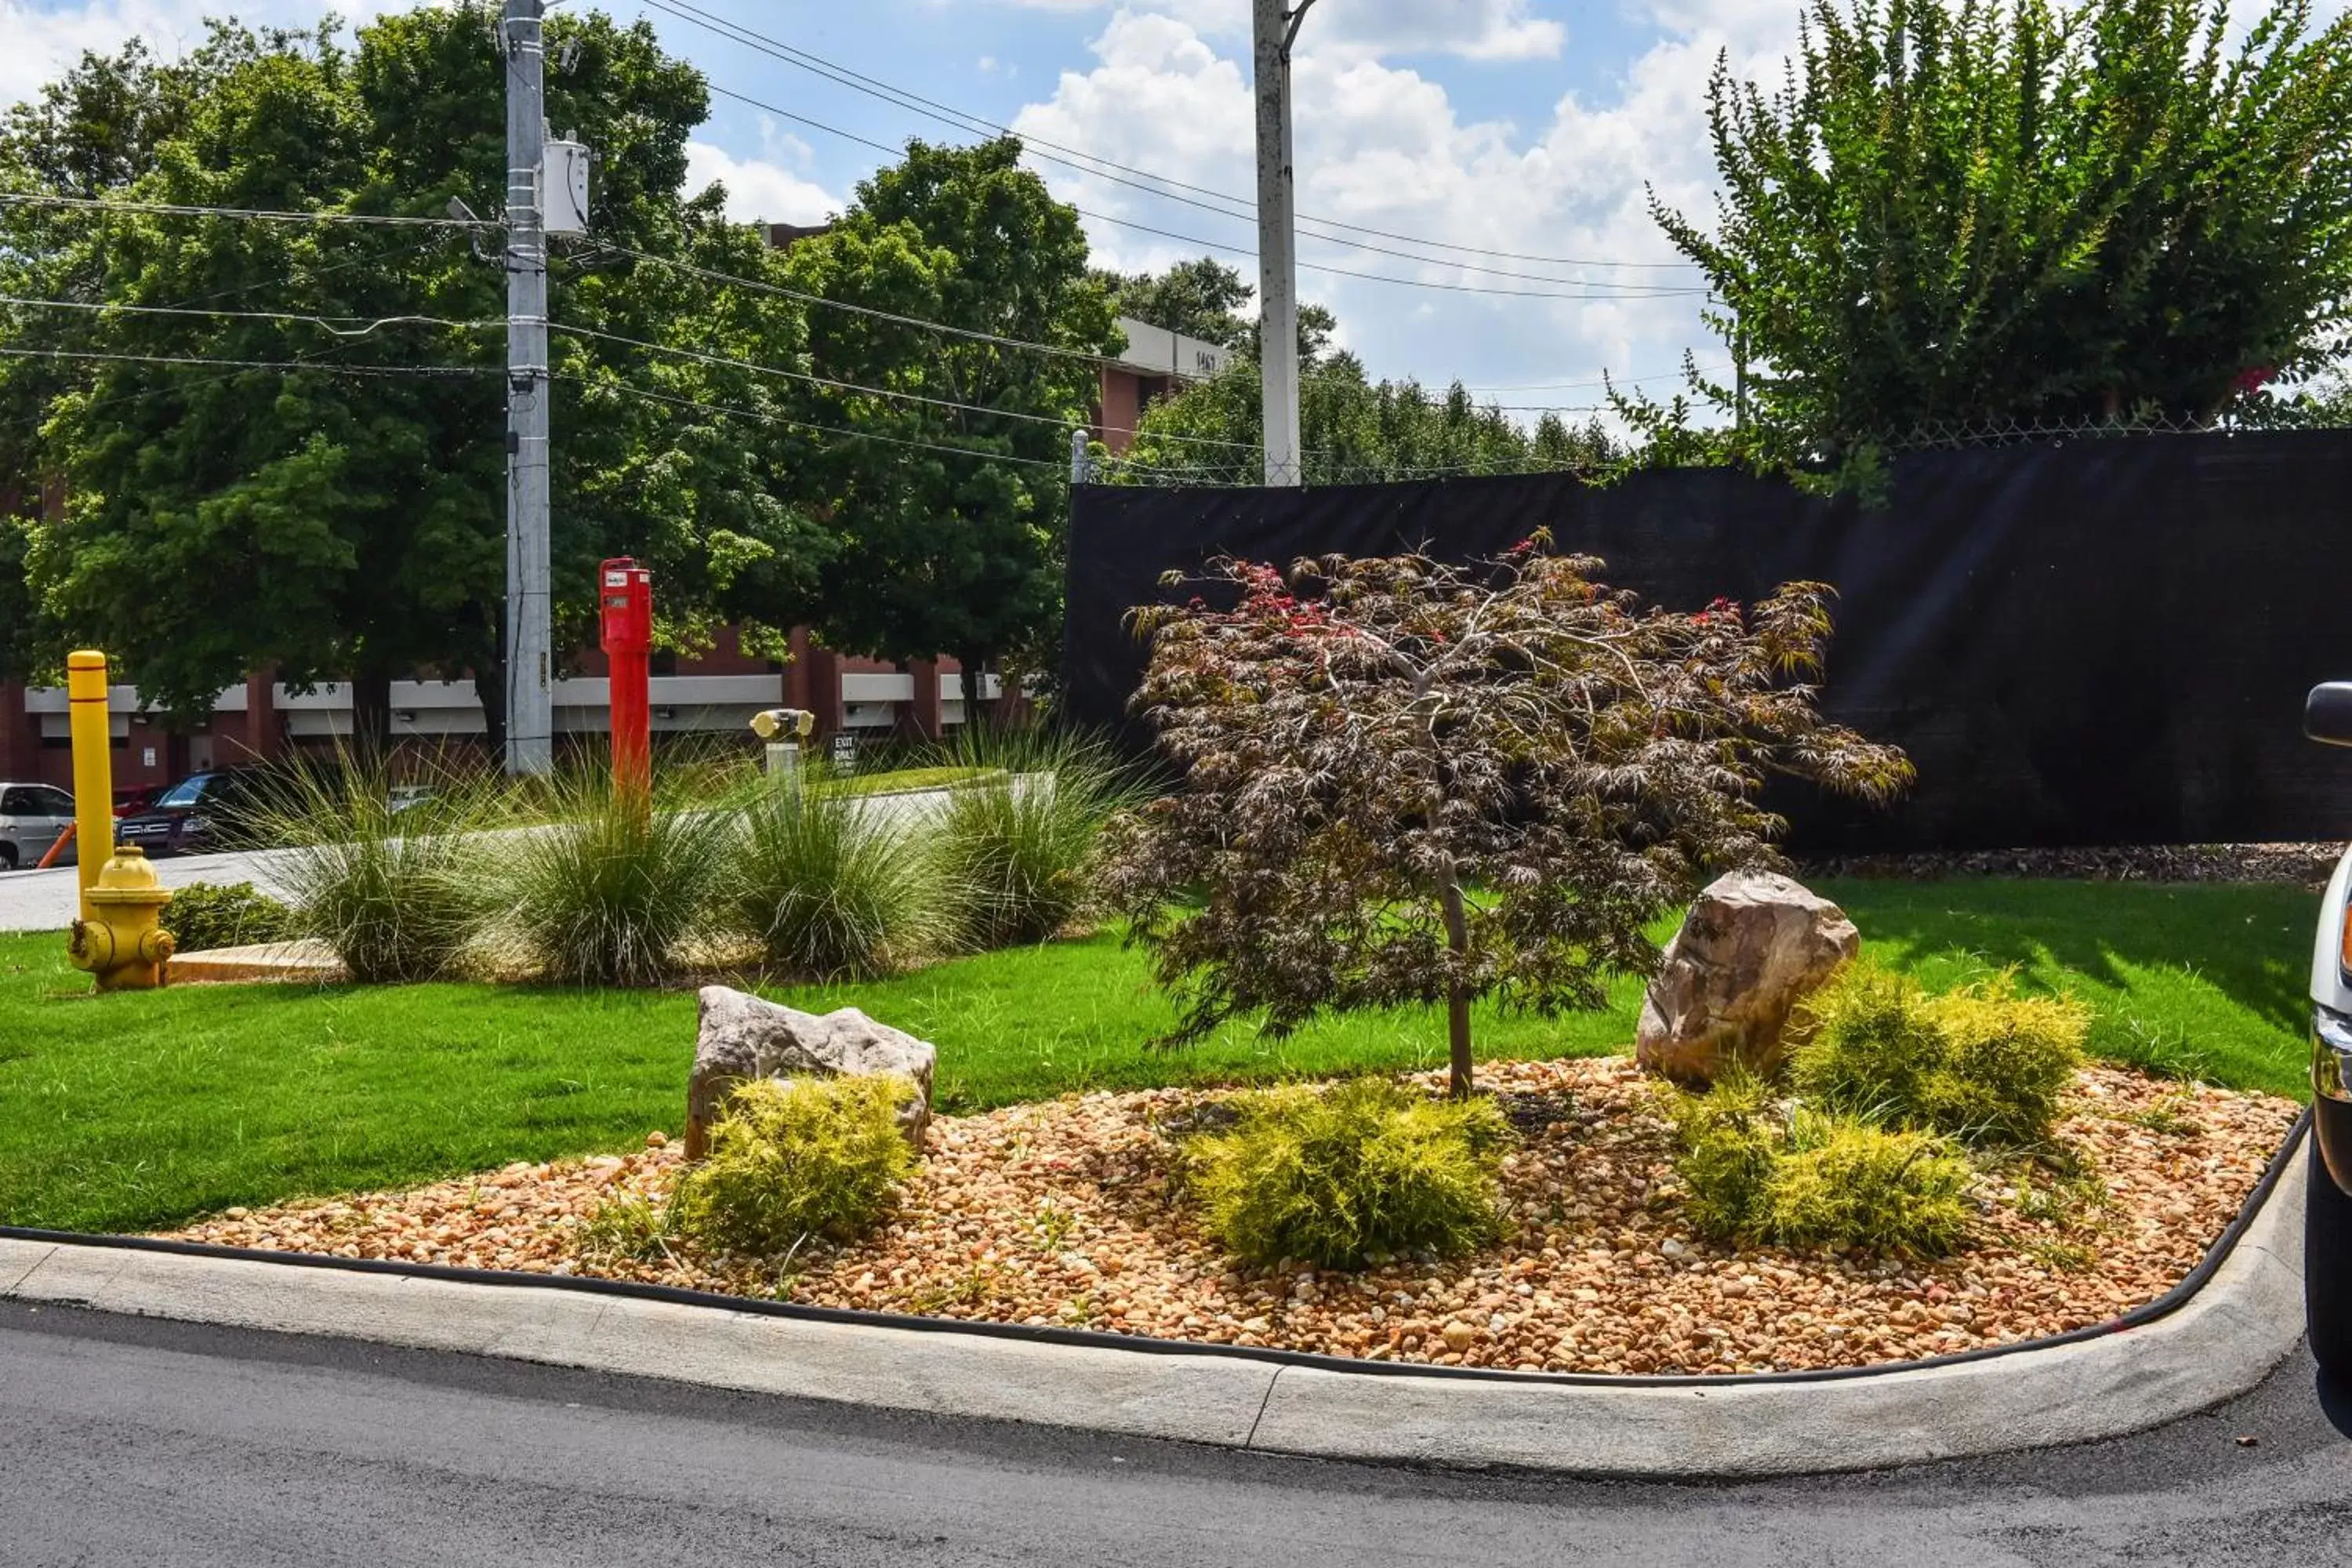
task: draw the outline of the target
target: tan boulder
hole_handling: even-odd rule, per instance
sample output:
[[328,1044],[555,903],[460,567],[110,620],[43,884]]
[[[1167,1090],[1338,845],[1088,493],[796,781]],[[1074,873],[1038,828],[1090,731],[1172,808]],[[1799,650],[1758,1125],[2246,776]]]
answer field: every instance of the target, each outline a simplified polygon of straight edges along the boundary
[[690,1160],[705,1157],[710,1131],[734,1086],[754,1078],[789,1079],[881,1074],[901,1078],[916,1090],[899,1113],[899,1127],[919,1152],[928,1121],[936,1054],[933,1045],[871,1019],[856,1008],[843,1008],[822,1016],[807,1014],[728,987],[712,985],[699,991],[697,1052],[690,1072],[685,1154]]
[[1735,872],[1720,878],[1702,891],[1671,943],[1645,994],[1637,1029],[1637,1059],[1644,1068],[1683,1082],[1706,1082],[1735,1064],[1764,1075],[1778,1068],[1786,1050],[1785,1030],[1794,1005],[1827,982],[1859,950],[1860,934],[1840,908],[1786,876],[1765,872]]

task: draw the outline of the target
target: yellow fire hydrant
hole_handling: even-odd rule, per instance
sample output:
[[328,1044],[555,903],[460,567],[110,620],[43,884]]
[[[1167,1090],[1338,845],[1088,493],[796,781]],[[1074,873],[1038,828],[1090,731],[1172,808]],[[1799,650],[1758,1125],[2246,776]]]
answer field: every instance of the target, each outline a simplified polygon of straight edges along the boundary
[[153,868],[137,846],[123,846],[110,858],[84,897],[92,912],[75,921],[69,934],[68,957],[73,965],[93,974],[100,991],[156,988],[163,984],[163,966],[174,950],[173,938],[160,926],[161,910],[173,895],[160,885]]

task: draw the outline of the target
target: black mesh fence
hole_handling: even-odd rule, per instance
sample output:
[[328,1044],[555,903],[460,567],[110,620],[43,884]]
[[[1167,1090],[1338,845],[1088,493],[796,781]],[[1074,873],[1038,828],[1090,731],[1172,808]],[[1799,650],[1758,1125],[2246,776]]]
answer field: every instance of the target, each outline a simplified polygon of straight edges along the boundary
[[1161,595],[1160,576],[1225,552],[1279,563],[1334,551],[1364,555],[1415,547],[1458,560],[1494,554],[1541,527],[1563,548],[1603,557],[1607,580],[1671,606],[1700,607],[1718,595],[1751,602],[1785,580],[1823,580],[1840,594],[1823,702],[1832,716],[1910,752],[1921,781],[1904,804],[1883,811],[1792,791],[1786,800],[1798,848],[1859,851],[2352,837],[2352,756],[2301,738],[2300,704],[2311,683],[2352,676],[2352,431],[2145,437],[1917,451],[1899,460],[1879,504],[1808,496],[1782,482],[1716,468],[1646,472],[1599,488],[1559,473],[1287,489],[1085,486],[1074,497],[1065,657],[1066,702],[1073,719],[1150,743],[1127,707],[1144,661],[1126,613]]

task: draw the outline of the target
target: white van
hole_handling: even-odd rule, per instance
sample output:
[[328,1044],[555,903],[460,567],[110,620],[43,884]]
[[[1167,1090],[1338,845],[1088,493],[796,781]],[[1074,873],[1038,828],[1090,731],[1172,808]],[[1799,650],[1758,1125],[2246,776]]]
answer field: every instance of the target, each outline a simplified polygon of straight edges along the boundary
[[[27,783],[0,783],[0,871],[36,865],[75,818],[74,800],[68,793],[49,784]],[[75,856],[69,847],[59,863],[71,863]]]

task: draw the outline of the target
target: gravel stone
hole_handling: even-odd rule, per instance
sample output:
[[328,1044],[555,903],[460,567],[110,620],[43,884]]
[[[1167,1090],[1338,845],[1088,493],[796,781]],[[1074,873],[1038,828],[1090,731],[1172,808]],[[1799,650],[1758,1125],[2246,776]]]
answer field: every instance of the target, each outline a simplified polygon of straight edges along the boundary
[[[701,1255],[674,1237],[646,1262],[584,1252],[582,1227],[611,1199],[666,1200],[684,1164],[675,1140],[648,1138],[629,1153],[504,1168],[412,1189],[226,1212],[173,1234],[226,1246],[624,1279],[830,1306],[1285,1348],[1384,1361],[1596,1373],[1715,1373],[1870,1364],[2042,1337],[2108,1320],[2171,1289],[2234,1215],[2297,1114],[2293,1102],[2095,1068],[2077,1077],[2058,1135],[2105,1179],[2105,1201],[2063,1205],[2048,1172],[2022,1163],[1990,1172],[1970,1191],[1977,1220],[1967,1249],[1932,1263],[1726,1247],[1696,1238],[1671,1184],[1672,1135],[1654,1087],[1627,1058],[1481,1064],[1481,1088],[1499,1097],[1542,1096],[1580,1109],[1524,1135],[1501,1178],[1510,1232],[1496,1248],[1450,1262],[1404,1257],[1359,1273],[1245,1268],[1223,1254],[1172,1189],[1171,1123],[1216,1124],[1200,1112],[1230,1091],[1179,1089],[1076,1096],[933,1122],[897,1215],[859,1244],[805,1247],[788,1263]],[[1437,1092],[1442,1074],[1412,1079]]]

